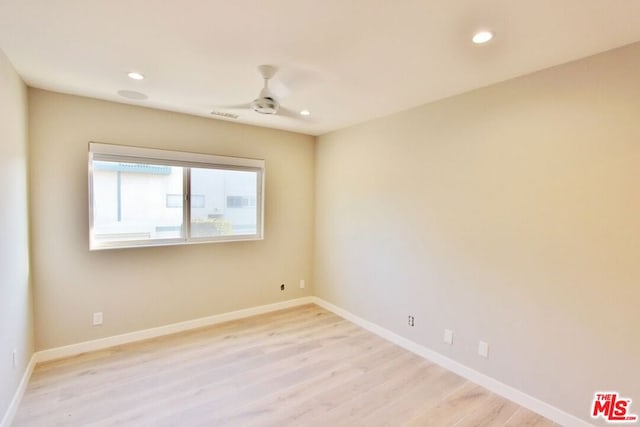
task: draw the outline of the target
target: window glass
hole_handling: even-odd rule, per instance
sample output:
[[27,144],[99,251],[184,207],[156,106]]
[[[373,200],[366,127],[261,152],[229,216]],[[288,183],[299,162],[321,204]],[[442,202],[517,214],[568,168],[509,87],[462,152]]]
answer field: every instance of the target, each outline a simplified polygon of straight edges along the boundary
[[263,189],[264,160],[260,160],[160,150],[95,143],[89,143],[90,250],[124,247],[262,239]]
[[[191,168],[191,194],[201,193],[206,201],[203,205],[191,203],[191,224],[190,222],[191,237],[197,238],[202,237],[242,235],[255,235],[257,231],[257,212],[256,205],[258,172],[254,171],[247,171],[215,169]],[[253,207],[242,201],[253,200]],[[233,203],[228,202],[233,199]]]
[[166,195],[170,194],[181,201],[183,197],[183,167],[104,161],[93,161],[93,231],[95,241],[161,240],[181,238],[183,234],[183,215],[181,210],[171,209]]

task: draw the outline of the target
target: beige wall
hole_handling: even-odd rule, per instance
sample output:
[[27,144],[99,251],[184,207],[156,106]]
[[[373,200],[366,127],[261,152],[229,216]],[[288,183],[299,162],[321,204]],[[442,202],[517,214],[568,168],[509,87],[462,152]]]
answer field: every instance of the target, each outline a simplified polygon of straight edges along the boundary
[[[316,196],[315,293],[322,298],[579,417],[589,420],[589,409],[595,390],[615,390],[635,400],[635,413],[640,413],[640,162],[640,43],[319,137],[316,154]],[[490,359],[477,357],[478,339],[490,342]],[[441,342],[444,328],[454,329],[454,345],[449,347]],[[407,327],[408,314],[415,315],[416,327]]]
[[[299,279],[310,281],[312,256],[314,169],[314,138],[298,134],[60,94],[29,88],[30,158],[32,202],[33,258],[33,278],[35,285],[35,314],[36,348],[40,350],[309,295],[311,289],[299,289]],[[223,155],[264,158],[266,163],[265,239],[261,241],[128,249],[88,252],[87,176],[87,145],[90,141]],[[92,312],[104,312],[104,326],[91,326]],[[288,284],[285,293],[279,290],[280,282]]]
[[[314,137],[30,89],[29,104],[31,215],[36,347],[40,350],[308,295],[313,290],[297,288],[298,279],[312,279],[318,296],[586,420],[594,390],[615,390],[635,399],[635,413],[640,412],[640,383],[637,373],[640,358],[640,126],[639,44],[451,98],[320,137],[314,153]],[[265,241],[88,252],[86,150],[91,141],[267,159]],[[3,191],[0,219],[3,234],[0,279],[0,414],[4,413],[32,351],[27,233],[25,87],[4,57],[0,55],[0,155]],[[490,359],[480,359],[475,353],[480,339],[490,342]],[[455,330],[453,347],[441,343],[444,327]],[[91,312],[104,311],[105,325],[91,327]],[[14,370],[10,364],[12,348],[19,350],[19,367]],[[414,329],[405,325],[408,313],[417,317]],[[287,292],[278,290],[284,280]]]
[[[29,257],[27,167],[27,88],[0,49],[0,258],[0,419],[5,414],[33,352],[32,299],[29,272]],[[17,367],[13,367],[12,354],[15,349],[17,356]]]

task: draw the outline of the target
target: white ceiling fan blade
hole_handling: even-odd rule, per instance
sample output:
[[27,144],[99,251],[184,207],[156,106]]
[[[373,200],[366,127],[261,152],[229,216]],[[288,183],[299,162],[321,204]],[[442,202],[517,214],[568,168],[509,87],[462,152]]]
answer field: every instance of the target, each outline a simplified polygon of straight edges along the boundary
[[275,78],[269,81],[269,90],[276,98],[281,100],[287,98],[291,93],[288,87],[278,78]]
[[278,71],[278,73],[275,79],[283,83],[289,92],[300,92],[312,86],[321,80],[321,73],[311,68],[293,65],[291,65]]
[[299,112],[280,106],[280,107],[277,114],[282,116],[287,117],[298,120],[309,120],[309,116],[302,116]]

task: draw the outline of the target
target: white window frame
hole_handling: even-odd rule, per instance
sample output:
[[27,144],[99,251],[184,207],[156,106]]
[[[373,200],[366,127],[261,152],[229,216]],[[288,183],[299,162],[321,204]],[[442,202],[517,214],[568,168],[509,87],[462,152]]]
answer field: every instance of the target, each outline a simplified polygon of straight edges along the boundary
[[[265,181],[264,177],[265,161],[261,159],[255,159],[175,151],[118,145],[95,142],[89,142],[88,159],[89,223],[90,250],[192,244],[239,241],[263,240],[264,236],[264,189]],[[183,193],[184,197],[183,210],[183,235],[178,238],[147,240],[149,239],[104,242],[95,239],[94,229],[93,160],[161,165],[183,167]],[[244,171],[252,171],[257,173],[256,213],[256,234],[246,235],[234,235],[191,238],[190,168],[201,168],[222,169]]]

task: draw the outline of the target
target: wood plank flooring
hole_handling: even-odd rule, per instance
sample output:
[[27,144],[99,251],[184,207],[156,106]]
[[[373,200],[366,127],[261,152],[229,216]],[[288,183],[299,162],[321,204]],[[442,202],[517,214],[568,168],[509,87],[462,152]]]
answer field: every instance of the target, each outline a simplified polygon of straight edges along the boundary
[[457,426],[532,426],[547,427],[555,424],[363,329],[315,305],[307,305],[165,337],[122,346],[38,365],[35,369],[14,421],[14,426],[348,426]]

